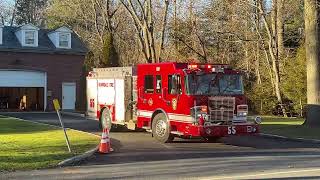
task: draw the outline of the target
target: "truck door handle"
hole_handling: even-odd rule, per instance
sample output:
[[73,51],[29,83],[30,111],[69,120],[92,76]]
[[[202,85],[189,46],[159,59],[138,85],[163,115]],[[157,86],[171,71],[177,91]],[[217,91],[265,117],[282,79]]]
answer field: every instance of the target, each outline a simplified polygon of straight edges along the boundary
[[140,96],[137,97],[142,100],[144,104],[147,103],[147,100],[142,93],[141,89],[142,91],[141,86],[138,90]]
[[164,102],[168,105],[170,105],[171,101],[166,100],[166,94],[167,88],[164,87],[162,90],[162,94],[161,95]]

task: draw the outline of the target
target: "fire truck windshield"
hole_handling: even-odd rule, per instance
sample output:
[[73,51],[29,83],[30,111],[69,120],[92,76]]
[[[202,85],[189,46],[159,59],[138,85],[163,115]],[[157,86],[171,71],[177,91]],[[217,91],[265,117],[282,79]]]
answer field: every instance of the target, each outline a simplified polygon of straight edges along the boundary
[[205,73],[201,74],[190,74],[186,76],[186,89],[188,94],[193,95],[241,95],[244,93],[242,80],[242,76],[238,74],[212,74],[214,73],[208,74]]

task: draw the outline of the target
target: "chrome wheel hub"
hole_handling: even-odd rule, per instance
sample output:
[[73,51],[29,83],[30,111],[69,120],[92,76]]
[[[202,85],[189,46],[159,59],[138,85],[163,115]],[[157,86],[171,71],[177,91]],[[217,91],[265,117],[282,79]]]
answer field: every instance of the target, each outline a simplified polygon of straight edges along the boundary
[[166,133],[167,126],[165,121],[163,120],[158,120],[157,124],[156,125],[156,134],[160,137],[164,137]]

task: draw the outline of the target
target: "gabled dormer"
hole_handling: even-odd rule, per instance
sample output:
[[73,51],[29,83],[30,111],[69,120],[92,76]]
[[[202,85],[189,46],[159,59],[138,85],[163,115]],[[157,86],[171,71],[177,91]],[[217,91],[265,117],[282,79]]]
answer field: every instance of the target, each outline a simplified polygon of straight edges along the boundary
[[27,25],[20,26],[16,32],[15,33],[15,34],[22,46],[27,47],[38,47],[38,34],[39,28],[31,24],[25,24]]
[[3,43],[3,38],[4,40],[3,35],[3,30],[4,26],[2,25],[0,25],[0,45],[4,44]]
[[48,35],[50,39],[55,46],[56,48],[67,49],[71,49],[72,37],[71,39],[72,32],[69,28],[65,27],[61,27],[49,33]]

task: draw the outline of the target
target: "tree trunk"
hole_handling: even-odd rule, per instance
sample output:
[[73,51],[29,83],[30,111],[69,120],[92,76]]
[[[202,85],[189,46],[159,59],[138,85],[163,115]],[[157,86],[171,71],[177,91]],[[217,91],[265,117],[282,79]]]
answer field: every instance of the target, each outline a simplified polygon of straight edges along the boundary
[[[255,58],[255,69],[257,80],[257,84],[262,84],[261,76],[260,71],[260,51],[261,35],[259,34],[260,32],[260,21],[261,17],[258,8],[255,8],[255,15],[256,17],[255,22],[255,26],[256,30],[258,33],[258,39],[256,43]],[[261,4],[260,0],[256,0],[255,2],[255,6],[258,7],[259,7],[260,2]],[[272,82],[271,84],[273,84]],[[267,57],[268,59],[268,56]],[[271,79],[272,81],[272,78]]]
[[169,4],[169,0],[165,0],[165,6],[163,18],[162,23],[161,32],[161,36],[159,48],[157,59],[157,62],[160,62],[161,60],[161,56],[163,49],[164,51],[164,46],[165,32],[165,28],[167,23],[168,9]]
[[302,117],[303,117],[303,109],[302,98],[300,97],[299,99],[300,111],[299,115]]
[[177,24],[177,0],[174,0],[174,36],[173,40],[174,38],[174,43],[176,54],[178,54],[179,49],[178,47],[178,43],[176,35],[177,35],[177,27],[178,29]]
[[272,45],[274,56],[276,56],[275,63],[276,67],[277,65],[277,71],[279,79],[279,83],[280,82],[279,63],[279,58],[278,39],[278,30],[279,32],[278,25],[279,15],[278,11],[278,7],[281,1],[282,0],[273,0],[272,3],[271,21],[272,32],[272,36],[273,40],[272,41]]
[[318,118],[320,117],[319,104],[320,81],[320,77],[319,72],[320,72],[319,59],[319,47],[318,24],[318,10],[317,6],[318,0],[304,0],[305,12],[305,35],[306,35],[305,39],[307,66],[307,101],[308,105],[307,110],[306,124],[312,126],[320,126],[320,122]]
[[155,63],[157,61],[156,52],[155,42],[154,33],[154,25],[152,9],[152,4],[151,0],[148,0],[147,3],[147,9],[148,13],[147,19],[148,35],[150,44],[151,54],[151,58],[153,63]]
[[[260,8],[259,8],[261,12],[263,21],[269,38],[268,43],[269,53],[271,58],[272,64],[272,68],[274,76],[274,79],[275,91],[278,102],[282,110],[283,115],[286,117],[287,117],[286,111],[284,106],[283,105],[282,97],[280,87],[280,81],[278,61],[278,48],[275,34],[276,30],[275,22],[272,21],[271,24],[271,29],[266,19],[264,10],[263,9],[262,4],[260,4]],[[273,8],[275,8],[277,4],[273,4]],[[274,3],[278,2],[276,1],[272,2]],[[276,19],[273,19],[272,17],[272,19],[276,21]],[[275,13],[277,12],[272,12]]]
[[14,7],[12,13],[10,24],[10,26],[13,26],[15,20],[17,8],[18,3],[17,5],[17,2],[19,0],[15,0]]
[[277,36],[278,54],[278,60],[281,61],[284,56],[284,21],[283,16],[284,0],[277,0]]
[[271,29],[272,37],[274,40],[272,43],[272,45],[274,52],[276,56],[278,55],[277,44],[277,19],[278,21],[277,14],[278,14],[277,11],[277,4],[278,0],[272,0],[272,4],[271,19]]

